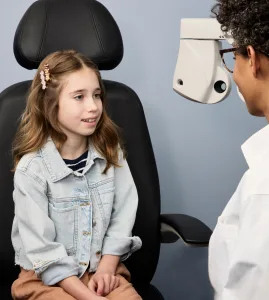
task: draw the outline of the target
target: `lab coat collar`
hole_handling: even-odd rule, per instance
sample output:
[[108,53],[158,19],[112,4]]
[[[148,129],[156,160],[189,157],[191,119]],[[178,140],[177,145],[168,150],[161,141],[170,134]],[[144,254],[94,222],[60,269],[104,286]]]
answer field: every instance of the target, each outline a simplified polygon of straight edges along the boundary
[[242,146],[241,148],[249,167],[249,168],[253,168],[263,161],[265,160],[263,158],[269,154],[269,125],[268,125],[263,128],[250,137]]

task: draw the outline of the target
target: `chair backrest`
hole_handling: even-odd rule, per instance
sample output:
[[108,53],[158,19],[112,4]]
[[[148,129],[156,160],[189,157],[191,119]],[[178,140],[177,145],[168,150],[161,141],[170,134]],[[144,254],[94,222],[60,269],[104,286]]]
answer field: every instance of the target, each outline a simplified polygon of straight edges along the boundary
[[[100,70],[111,70],[119,64],[123,56],[123,46],[121,34],[115,21],[106,8],[100,3],[94,0],[39,0],[31,5],[23,17],[17,29],[14,41],[14,54],[19,64],[23,67],[29,69],[35,69],[46,55],[52,52],[63,49],[75,49],[93,60],[98,66]],[[141,237],[143,244],[142,249],[129,258],[126,263],[132,274],[134,281],[146,284],[150,282],[155,272],[159,257],[160,241],[160,226],[159,222],[160,208],[160,196],[158,176],[154,155],[142,106],[138,97],[132,89],[122,83],[104,80],[107,96],[108,112],[111,117],[122,129],[128,155],[128,162],[138,190],[139,198],[139,204],[136,221],[133,233]],[[0,95],[0,195],[0,235],[2,239],[0,250],[0,261],[1,269],[5,271],[5,277],[1,282],[1,292],[5,287],[10,290],[10,285],[17,275],[18,270],[14,267],[14,253],[11,243],[10,238],[14,209],[12,196],[13,182],[11,146],[17,127],[19,117],[24,109],[27,92],[31,83],[30,81],[24,81],[11,86],[3,91]]]

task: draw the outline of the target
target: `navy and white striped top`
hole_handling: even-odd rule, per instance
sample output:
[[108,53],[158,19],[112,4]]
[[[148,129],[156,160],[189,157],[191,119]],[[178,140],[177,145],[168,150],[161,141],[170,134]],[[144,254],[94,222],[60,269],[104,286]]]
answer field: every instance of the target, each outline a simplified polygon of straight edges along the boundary
[[86,152],[76,159],[72,160],[67,159],[63,159],[67,166],[68,167],[75,171],[82,173],[83,170],[86,164],[87,159],[88,155],[88,149]]

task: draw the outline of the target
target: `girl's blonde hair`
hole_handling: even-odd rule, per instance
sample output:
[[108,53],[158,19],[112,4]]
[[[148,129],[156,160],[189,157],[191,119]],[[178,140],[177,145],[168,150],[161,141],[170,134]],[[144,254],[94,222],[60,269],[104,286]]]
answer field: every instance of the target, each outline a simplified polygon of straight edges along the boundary
[[[59,151],[67,138],[67,137],[60,128],[58,121],[58,106],[59,96],[63,87],[62,80],[64,76],[80,70],[85,67],[87,67],[94,71],[98,79],[101,90],[101,99],[103,103],[103,112],[95,131],[90,137],[91,141],[98,152],[106,158],[107,162],[104,173],[108,170],[110,166],[118,166],[118,152],[119,146],[123,148],[119,133],[119,129],[108,116],[105,107],[105,94],[104,87],[99,70],[92,61],[76,51],[68,50],[54,52],[49,55],[41,62],[30,88],[29,94],[24,112],[21,117],[20,123],[13,143],[14,171],[19,161],[25,154],[39,150],[46,142],[50,135]],[[46,89],[42,89],[40,72],[45,69],[47,64],[49,68],[50,78],[46,85]]]

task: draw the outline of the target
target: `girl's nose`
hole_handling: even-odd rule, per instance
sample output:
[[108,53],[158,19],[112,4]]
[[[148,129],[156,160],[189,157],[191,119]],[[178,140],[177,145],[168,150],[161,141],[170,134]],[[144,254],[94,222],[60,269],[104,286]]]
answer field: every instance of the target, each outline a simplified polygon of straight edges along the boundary
[[98,110],[97,109],[97,106],[93,98],[91,96],[91,98],[87,100],[87,104],[85,105],[87,105],[87,109],[85,109],[89,112]]

